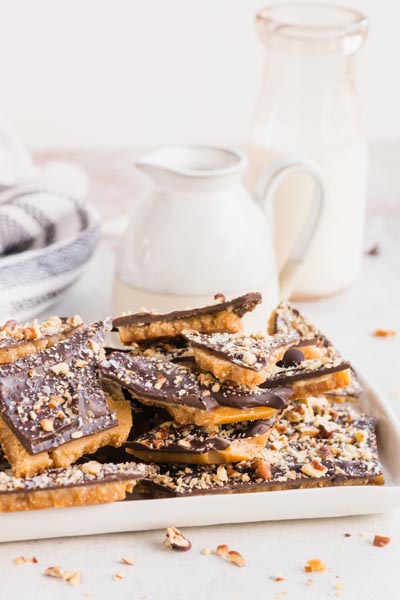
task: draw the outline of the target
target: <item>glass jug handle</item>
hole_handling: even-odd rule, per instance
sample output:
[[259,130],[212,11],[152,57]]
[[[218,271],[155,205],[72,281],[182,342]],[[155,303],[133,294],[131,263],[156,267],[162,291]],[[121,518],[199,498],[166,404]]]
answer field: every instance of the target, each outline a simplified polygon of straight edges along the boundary
[[304,226],[294,241],[288,258],[279,274],[279,283],[280,299],[287,299],[293,290],[300,268],[304,261],[319,224],[325,204],[325,188],[321,171],[318,165],[311,160],[294,157],[285,157],[267,167],[259,179],[256,190],[256,197],[271,224],[273,223],[273,201],[276,190],[286,177],[295,173],[305,173],[311,176],[314,181],[314,186],[313,200]]

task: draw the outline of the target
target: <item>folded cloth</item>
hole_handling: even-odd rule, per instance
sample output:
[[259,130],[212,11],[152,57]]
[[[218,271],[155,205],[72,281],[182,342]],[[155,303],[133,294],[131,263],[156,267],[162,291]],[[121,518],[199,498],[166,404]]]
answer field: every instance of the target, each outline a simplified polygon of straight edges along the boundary
[[19,319],[27,319],[41,312],[51,304],[55,302],[64,290],[75,281],[94,250],[98,238],[100,221],[97,211],[89,205],[63,194],[48,190],[15,188],[0,193],[0,322],[11,317]]

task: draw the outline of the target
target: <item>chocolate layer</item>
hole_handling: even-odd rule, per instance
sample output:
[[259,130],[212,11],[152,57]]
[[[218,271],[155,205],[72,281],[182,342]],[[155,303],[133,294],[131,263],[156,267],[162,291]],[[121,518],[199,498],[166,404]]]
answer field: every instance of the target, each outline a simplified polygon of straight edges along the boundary
[[38,491],[61,489],[128,480],[136,481],[150,475],[153,471],[153,467],[138,463],[130,462],[115,464],[111,463],[101,464],[95,461],[91,461],[81,465],[77,465],[64,469],[53,469],[39,475],[29,478],[19,478],[13,477],[11,473],[4,471],[0,472],[0,494],[15,493],[26,493]]
[[312,379],[333,373],[342,371],[350,368],[350,362],[340,360],[324,362],[318,359],[305,361],[298,366],[283,368],[265,381],[260,387],[274,388],[277,386],[290,386],[293,382]]
[[202,334],[195,331],[185,331],[183,335],[188,341],[192,347],[204,350],[216,356],[240,366],[249,369],[256,371],[260,371],[269,364],[274,364],[277,360],[276,353],[282,350],[282,355],[285,349],[296,343],[298,339],[296,335],[278,335],[262,337],[250,335],[222,333],[208,334]]
[[193,425],[180,425],[169,421],[158,426],[132,440],[128,440],[124,446],[136,450],[147,451],[189,453],[200,454],[215,450],[223,450],[229,447],[233,442],[246,438],[265,435],[275,423],[275,419],[230,424],[210,427],[200,427]]
[[318,399],[315,405],[294,403],[289,406],[268,438],[265,450],[258,459],[218,467],[209,465],[201,466],[157,465],[155,475],[142,482],[143,491],[156,496],[176,496],[263,491],[348,484],[383,484],[382,470],[378,458],[374,419],[364,415],[359,415],[349,408],[334,411],[327,400]]
[[19,346],[28,342],[36,342],[43,339],[58,338],[64,338],[72,335],[75,331],[83,326],[83,322],[79,316],[61,318],[59,317],[50,317],[47,321],[40,323],[36,321],[29,323],[19,324],[14,320],[7,321],[0,329],[0,350],[13,347]]
[[231,311],[240,317],[254,309],[262,300],[261,293],[249,293],[229,301],[218,302],[212,305],[204,307],[183,310],[179,310],[161,314],[153,312],[141,312],[130,315],[125,315],[118,317],[113,320],[113,327],[117,328],[121,326],[138,325],[146,325],[153,322],[160,321],[168,321],[184,319],[202,315],[213,314],[227,310]]
[[237,408],[248,408],[260,406],[268,406],[281,410],[286,404],[285,399],[291,395],[292,391],[283,387],[273,391],[257,388],[250,390],[242,386],[234,387],[221,384],[210,375],[197,372],[186,366],[141,356],[130,356],[121,352],[114,352],[106,360],[101,362],[100,367],[103,376],[111,379],[130,390],[139,400],[143,398],[175,404],[188,406],[204,410],[212,410],[220,406],[229,406]]
[[107,399],[100,385],[97,375],[97,364],[102,355],[102,345],[105,333],[105,322],[98,322],[77,332],[69,338],[43,351],[12,363],[0,366],[0,414],[21,443],[29,453],[34,454],[55,448],[72,440],[99,432],[117,425],[116,415],[108,408]]
[[[254,461],[245,461],[240,463],[236,463],[232,469],[227,469],[223,464],[219,467],[208,465],[194,465],[183,468],[176,465],[156,465],[158,469],[156,477],[150,480],[144,479],[141,484],[141,491],[156,497],[179,497],[200,495],[242,493],[297,489],[304,487],[318,487],[348,485],[354,480],[354,485],[383,484],[383,476],[379,466],[374,469],[368,469],[363,461],[359,461],[351,463],[336,461],[323,461],[323,465],[328,469],[323,478],[309,477],[301,473],[302,464],[294,463],[288,464],[288,468],[294,475],[292,479],[286,478],[286,472],[277,467],[271,468],[271,479],[266,480],[258,476],[253,466]],[[218,476],[218,469],[224,474],[228,472],[228,481],[219,481]]]

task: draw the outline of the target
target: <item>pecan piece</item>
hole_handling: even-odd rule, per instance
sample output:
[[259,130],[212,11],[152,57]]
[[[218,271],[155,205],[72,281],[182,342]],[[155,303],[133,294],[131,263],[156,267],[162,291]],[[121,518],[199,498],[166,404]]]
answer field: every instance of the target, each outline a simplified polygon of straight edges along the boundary
[[252,461],[252,467],[257,478],[265,480],[269,480],[272,478],[271,467],[270,463],[265,460],[259,458]]
[[327,567],[325,563],[319,559],[309,559],[304,567],[305,572],[322,572],[327,570]]
[[389,537],[379,535],[375,535],[373,542],[373,545],[376,547],[383,547],[389,544],[391,540],[391,538]]
[[220,557],[225,559],[239,567],[245,566],[245,562],[244,559],[240,553],[234,550],[230,550],[226,544],[222,544],[217,546],[216,553]]
[[176,527],[171,527],[166,529],[166,538],[164,544],[169,548],[176,551],[189,551],[191,548],[191,542],[186,538],[182,534]]
[[374,331],[372,335],[376,337],[385,337],[383,338],[393,337],[396,335],[396,331],[392,330],[380,329],[378,329]]

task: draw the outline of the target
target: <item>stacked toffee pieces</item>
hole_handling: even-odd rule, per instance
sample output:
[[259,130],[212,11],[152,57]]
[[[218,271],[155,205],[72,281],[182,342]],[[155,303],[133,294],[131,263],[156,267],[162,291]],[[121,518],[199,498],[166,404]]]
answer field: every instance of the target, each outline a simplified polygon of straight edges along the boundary
[[337,401],[356,400],[361,390],[349,363],[344,360],[328,340],[296,310],[286,303],[279,305],[269,319],[267,331],[249,335],[242,334],[242,317],[261,302],[260,294],[252,293],[228,302],[219,294],[213,306],[164,314],[146,311],[117,318],[112,321],[128,351],[110,353],[100,366],[103,377],[120,385],[132,398],[134,414],[134,427],[125,445],[126,451],[154,467],[154,473],[139,484],[140,491],[152,497],[179,496],[198,494],[268,490],[346,484],[382,484],[383,478],[377,456],[374,421]]
[[[103,463],[83,457],[86,453],[90,455],[103,446],[121,446],[127,438],[132,424],[130,403],[116,395],[111,395],[101,383],[98,366],[103,357],[103,344],[107,323],[99,322],[86,327],[79,318],[63,319],[54,317],[45,323],[19,326],[15,321],[9,321],[0,330],[0,442],[3,453],[0,457],[0,512],[88,504],[123,499],[128,491],[132,491],[137,480],[151,474],[151,468],[135,462]],[[74,464],[79,459],[84,460],[81,465]]]
[[[0,511],[4,511],[98,503],[121,499],[138,483],[136,490],[148,497],[182,496],[196,494],[245,492],[333,485],[383,484],[383,477],[377,455],[374,421],[343,402],[356,400],[361,390],[349,363],[344,361],[332,344],[294,308],[284,302],[272,313],[266,331],[244,336],[242,318],[262,301],[258,293],[250,293],[230,301],[217,294],[214,305],[164,314],[147,311],[115,318],[111,326],[119,332],[124,351],[104,349],[105,332],[111,325],[102,321],[86,326],[77,316],[70,319],[51,318],[45,323],[20,326],[10,321],[0,328],[0,443],[5,456],[0,455]],[[127,462],[133,456],[142,462]]]

